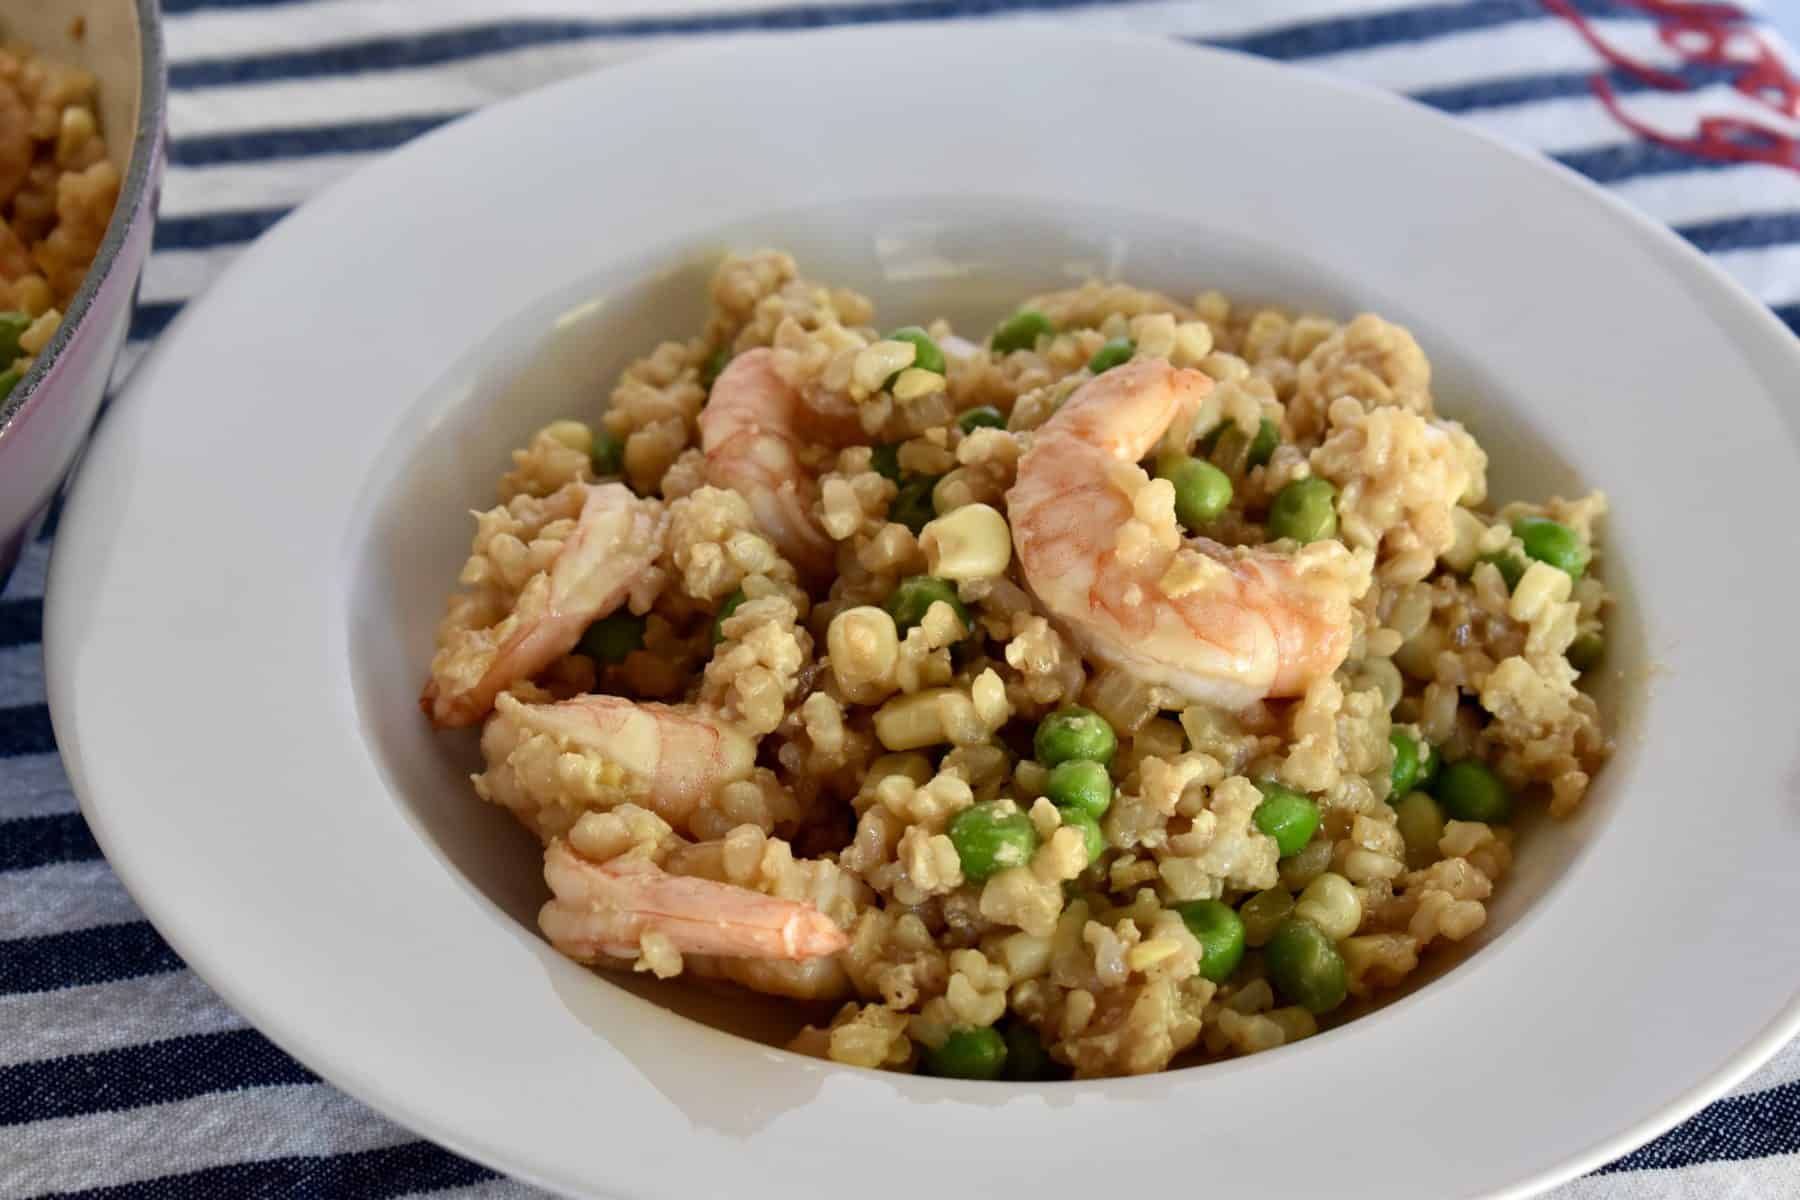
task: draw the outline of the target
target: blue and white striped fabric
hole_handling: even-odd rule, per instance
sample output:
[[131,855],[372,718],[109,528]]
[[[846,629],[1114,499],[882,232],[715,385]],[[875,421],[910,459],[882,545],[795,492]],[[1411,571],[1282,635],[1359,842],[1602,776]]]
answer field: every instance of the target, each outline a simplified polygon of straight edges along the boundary
[[[682,12],[651,0],[164,0],[172,74],[172,157],[156,239],[123,368],[255,237],[314,192],[377,155],[458,114],[557,78],[685,41],[766,38],[826,25],[1030,21],[1149,32],[1236,48],[1397,90],[1566,162],[1677,229],[1800,329],[1800,149],[1800,103],[1781,65],[1796,60],[1756,25],[1652,0],[1488,0],[1395,7],[1392,0],[1270,0],[1256,6],[1105,0],[679,0]],[[536,1193],[424,1142],[351,1101],[276,1050],[189,973],[133,907],[86,831],[58,759],[46,706],[38,641],[52,516],[0,598],[0,1198],[56,1195],[144,1200],[192,1196],[386,1197],[417,1194],[518,1198]],[[1800,1044],[1692,1121],[1555,1195],[1584,1200],[1800,1196]],[[1715,120],[1703,154],[1690,145],[1703,117]]]

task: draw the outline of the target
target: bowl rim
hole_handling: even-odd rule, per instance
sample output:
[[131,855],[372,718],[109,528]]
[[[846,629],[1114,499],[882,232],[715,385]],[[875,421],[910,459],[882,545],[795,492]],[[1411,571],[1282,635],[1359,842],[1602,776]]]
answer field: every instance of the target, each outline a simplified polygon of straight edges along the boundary
[[0,439],[4,438],[14,421],[30,409],[43,381],[54,371],[64,349],[73,341],[100,290],[108,283],[121,250],[148,203],[157,171],[164,133],[167,90],[166,58],[158,0],[134,0],[140,41],[138,110],[126,175],[107,228],[94,259],[51,340],[9,396],[0,402]]
[[[1800,1024],[1800,998],[1789,998],[1772,1019],[1728,1057],[1652,1115],[1559,1160],[1501,1189],[1499,1194],[1516,1195],[1548,1185],[1613,1157],[1624,1149],[1685,1116],[1739,1078]],[[1727,278],[1703,256],[1667,229],[1573,172],[1552,171],[1566,188],[1572,185],[1590,201],[1598,197],[1614,219],[1619,219],[1663,257],[1662,265],[1680,269],[1697,289],[1718,300],[1733,320],[1763,331],[1756,350],[1765,363],[1778,362],[1783,372],[1800,365],[1796,344],[1772,313]],[[544,1183],[547,1179],[487,1138],[448,1129],[442,1119],[427,1114],[415,1103],[395,1098],[395,1088],[370,1074],[341,1067],[329,1076],[336,1085],[387,1112],[392,1112],[471,1157]],[[59,605],[52,605],[46,650],[52,655],[51,703],[60,730],[66,721],[73,732],[79,708],[73,670],[63,674],[58,667],[75,667],[78,644],[69,626],[80,625],[77,617],[64,626]],[[1509,158],[1539,169],[1549,164],[1536,155],[1424,109],[1431,119],[1476,137]],[[52,597],[69,592],[64,604],[76,604],[72,585],[78,557],[93,558],[100,548],[61,555],[53,562]],[[1308,73],[1312,85],[1393,105],[1419,107],[1380,90]],[[198,943],[189,930],[169,938],[177,949],[212,968],[224,964],[226,946]],[[310,1063],[315,1053],[328,1061],[331,1057],[308,1031],[289,1026],[270,1036],[293,1054],[295,1044],[305,1048],[295,1055]],[[269,998],[248,994],[234,982],[216,986],[247,1014],[268,1015],[276,1006]],[[550,90],[578,84],[592,76],[613,74],[638,79],[646,69],[641,63],[603,69],[553,86]],[[82,511],[98,502],[96,486],[85,499],[78,487],[72,514],[77,526],[94,524],[95,516]],[[719,48],[695,47],[657,56],[654,62],[717,56]],[[963,1099],[981,1084],[927,1088],[932,1097]],[[112,840],[120,831],[95,818],[95,832],[108,851],[119,848]],[[1136,1081],[1102,1081],[1077,1087],[1143,1091]],[[1102,39],[1164,45],[1168,39],[1108,33]],[[86,780],[76,779],[89,816],[99,818],[98,806],[91,804]],[[1272,65],[1250,57],[1202,48],[1201,53],[1258,62],[1264,69]],[[836,31],[806,35],[811,38],[852,39],[857,32]],[[134,870],[120,870],[130,883],[140,878]],[[1047,39],[1052,34],[1032,29],[1032,39]],[[108,805],[118,817],[125,813],[116,800]],[[828,1068],[833,1074],[852,1072],[852,1068]],[[548,1176],[565,1187],[567,1177]],[[1082,42],[1093,43],[1093,35],[1081,35]],[[132,867],[144,865],[140,853]],[[444,136],[437,132],[422,140]]]

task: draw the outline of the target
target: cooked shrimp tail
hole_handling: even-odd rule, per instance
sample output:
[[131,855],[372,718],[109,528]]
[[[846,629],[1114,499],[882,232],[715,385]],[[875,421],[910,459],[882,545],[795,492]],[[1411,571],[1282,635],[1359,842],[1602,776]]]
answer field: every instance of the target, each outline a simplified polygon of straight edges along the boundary
[[802,463],[800,451],[808,443],[830,440],[820,418],[775,370],[773,350],[757,347],[733,358],[716,380],[708,403],[699,418],[708,481],[715,486],[736,491],[748,501],[762,531],[802,574],[815,579],[829,572],[835,561],[833,544],[820,526],[814,513],[819,494],[816,482]]
[[1035,596],[1093,655],[1192,699],[1238,708],[1266,697],[1302,694],[1313,680],[1333,673],[1350,649],[1350,603],[1367,586],[1367,571],[1338,543],[1319,543],[1294,554],[1260,548],[1235,550],[1203,538],[1182,538],[1170,503],[1159,504],[1137,462],[1157,445],[1171,425],[1190,417],[1205,401],[1212,383],[1204,374],[1152,359],[1119,366],[1086,382],[1038,432],[1007,498],[1020,568]]
[[603,958],[636,958],[646,935],[659,935],[680,953],[727,957],[803,961],[838,953],[850,944],[847,934],[810,903],[775,898],[735,885],[695,877],[672,875],[644,859],[623,858],[600,864],[587,859],[559,839],[546,852],[545,875],[555,897],[540,911],[540,927],[561,952],[586,963]]
[[433,659],[431,677],[421,698],[421,707],[439,728],[474,725],[488,713],[498,695],[514,683],[533,678],[573,649],[589,624],[619,608],[660,553],[667,525],[660,503],[640,499],[621,483],[586,485],[586,496],[574,529],[548,569],[526,584],[510,614],[492,628],[460,631]]
[[[715,803],[723,786],[749,777],[755,764],[756,743],[728,720],[691,706],[675,707],[594,693],[558,703],[532,704],[502,694],[482,736],[482,750],[490,766],[476,781],[482,795],[508,808],[545,840],[565,832],[584,811],[603,811],[622,803],[638,803],[685,833],[694,833],[699,815]],[[592,766],[592,772],[579,777],[588,784],[571,789],[569,767],[556,765],[578,754]]]

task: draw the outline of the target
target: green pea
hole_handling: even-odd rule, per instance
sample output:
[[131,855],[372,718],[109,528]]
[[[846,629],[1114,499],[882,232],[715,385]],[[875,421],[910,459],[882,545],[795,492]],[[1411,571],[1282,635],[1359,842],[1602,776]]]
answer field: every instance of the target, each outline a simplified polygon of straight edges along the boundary
[[1605,642],[1604,635],[1596,630],[1578,635],[1568,648],[1567,657],[1570,665],[1579,671],[1586,672],[1597,666],[1604,656],[1605,650]]
[[1095,816],[1082,809],[1071,807],[1059,809],[1063,826],[1079,829],[1083,834],[1087,851],[1087,861],[1090,866],[1101,858],[1106,848],[1106,838]]
[[1214,899],[1205,899],[1177,905],[1175,909],[1203,950],[1199,972],[1202,977],[1215,983],[1221,983],[1232,974],[1244,956],[1246,944],[1246,929],[1244,921],[1229,905]]
[[621,475],[623,465],[624,441],[609,430],[601,428],[594,433],[590,455],[591,463],[596,476],[605,478]]
[[1417,786],[1421,765],[1421,742],[1403,730],[1395,729],[1390,732],[1389,741],[1393,753],[1390,774],[1391,786],[1388,799],[1391,804]]
[[1002,870],[1027,864],[1038,847],[1038,835],[1028,815],[1015,806],[1003,812],[998,801],[977,803],[957,814],[948,825],[947,833],[957,853],[965,879],[975,882],[982,882]]
[[969,434],[978,428],[987,428],[1006,429],[1006,417],[996,407],[983,405],[966,410],[958,417],[957,425],[964,434]]
[[21,355],[20,339],[33,323],[33,318],[23,312],[9,311],[0,313],[0,362],[10,363]]
[[1035,758],[1044,766],[1051,767],[1074,760],[1088,760],[1109,766],[1116,751],[1116,736],[1110,725],[1094,711],[1078,706],[1066,706],[1045,717],[1039,724],[1034,737]]
[[1312,923],[1290,916],[1279,925],[1264,948],[1264,964],[1270,981],[1283,997],[1316,1015],[1330,1011],[1342,1003],[1347,995],[1347,973],[1343,959],[1330,939]]
[[1082,758],[1061,762],[1050,771],[1043,794],[1057,806],[1064,809],[1077,809],[1097,818],[1107,812],[1113,797],[1113,783],[1106,765]]
[[[946,361],[941,349],[925,330],[918,326],[905,326],[887,335],[887,340],[910,343],[915,349],[915,358],[910,366],[941,375],[946,373]],[[887,383],[892,383],[892,377]]]
[[699,380],[709,394],[714,383],[729,361],[731,356],[726,346],[719,346],[703,362],[699,369]]
[[738,589],[726,598],[721,605],[715,618],[712,631],[712,640],[715,645],[724,640],[722,625],[747,599],[742,589]]
[[4,401],[16,388],[23,377],[23,372],[15,367],[11,367],[0,373],[0,401]]
[[1279,443],[1279,428],[1273,420],[1265,417],[1260,422],[1257,433],[1249,445],[1247,462],[1249,466],[1266,465]]
[[950,605],[967,630],[973,631],[974,623],[968,611],[958,597],[952,584],[937,577],[920,575],[906,578],[899,582],[884,603],[884,608],[894,620],[899,634],[903,639],[909,630],[921,622],[934,603],[942,602]]
[[1572,528],[1547,518],[1527,516],[1516,519],[1512,527],[1528,556],[1562,570],[1576,580],[1581,577],[1589,561],[1589,552]]
[[1258,785],[1264,798],[1251,816],[1260,831],[1275,840],[1281,858],[1287,858],[1305,848],[1312,838],[1320,823],[1320,814],[1316,804],[1308,797],[1281,784],[1269,780]]
[[1214,520],[1227,508],[1234,494],[1229,476],[1209,462],[1184,456],[1158,468],[1158,474],[1172,483],[1175,493],[1175,509],[1178,519],[1190,530],[1197,530]]
[[1135,343],[1131,338],[1117,337],[1106,341],[1089,360],[1088,368],[1094,375],[1098,375],[1129,361],[1135,353]]
[[578,644],[578,650],[598,663],[607,664],[620,662],[630,653],[643,648],[646,622],[644,617],[636,616],[625,610],[619,610],[592,623],[583,634]]
[[1000,1033],[992,1028],[955,1028],[938,1048],[925,1048],[924,1061],[928,1073],[942,1077],[978,1080],[994,1080],[1000,1077],[1008,1058],[1008,1046]]
[[902,483],[889,511],[889,520],[904,525],[917,536],[936,515],[932,499],[932,493],[941,476],[915,476]]
[[1475,759],[1464,759],[1446,765],[1437,779],[1433,793],[1450,817],[1457,820],[1490,823],[1504,823],[1510,819],[1511,797],[1506,786],[1487,765]]
[[1040,311],[1028,308],[1019,310],[997,327],[992,336],[990,343],[993,350],[1000,353],[1034,349],[1038,338],[1052,334],[1054,330],[1050,319]]
[[1060,1065],[1050,1057],[1037,1033],[1022,1020],[1008,1021],[1003,1033],[1006,1055],[1003,1078],[1018,1082],[1035,1082],[1057,1079],[1062,1073]]
[[1331,483],[1316,475],[1291,481],[1282,488],[1271,504],[1267,522],[1268,531],[1272,539],[1291,538],[1304,544],[1332,538],[1337,532],[1337,518],[1335,508],[1336,490]]
[[884,477],[898,484],[903,479],[898,461],[899,443],[883,443],[875,445],[871,448],[871,468]]
[[1527,564],[1516,554],[1506,551],[1486,556],[1478,560],[1494,565],[1501,575],[1509,592],[1514,590],[1527,569]]

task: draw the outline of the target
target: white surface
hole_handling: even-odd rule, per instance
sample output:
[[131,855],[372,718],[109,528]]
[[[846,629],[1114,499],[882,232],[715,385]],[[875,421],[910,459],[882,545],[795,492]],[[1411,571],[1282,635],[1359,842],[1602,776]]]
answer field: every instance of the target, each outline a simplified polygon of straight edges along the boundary
[[[1800,581],[1785,500],[1800,466],[1785,396],[1799,364],[1788,332],[1680,243],[1571,178],[1394,99],[1248,60],[1152,42],[1012,29],[856,31],[624,65],[499,107],[410,146],[284,221],[179,322],[101,433],[57,541],[46,633],[56,731],[90,824],[135,898],[193,968],[283,1047],[348,1091],[465,1154],[571,1194],[688,1197],[778,1190],[783,1196],[1093,1195],[1131,1177],[1259,1195],[1319,1195],[1376,1180],[1387,1197],[1516,1194],[1597,1164],[1698,1107],[1795,1031],[1800,877],[1789,612]],[[1599,484],[1613,495],[1608,577],[1625,594],[1614,628],[1621,749],[1578,821],[1532,832],[1483,954],[1380,1014],[1287,1050],[1165,1076],[1033,1089],[895,1077],[804,1060],[685,1021],[552,954],[524,920],[539,895],[528,846],[467,792],[454,740],[431,737],[412,708],[440,604],[503,455],[550,412],[593,410],[604,391],[558,391],[574,379],[598,380],[699,313],[703,259],[724,244],[793,244],[811,273],[869,289],[895,322],[941,311],[985,323],[1016,293],[1086,266],[1185,291],[1209,285],[1341,312],[1369,306],[1412,326],[1438,366],[1441,402],[1490,448],[1500,497]],[[546,365],[515,379],[561,311],[596,296]]]
[[1769,0],[1757,8],[1757,15],[1773,27],[1791,44],[1800,45],[1800,0]]

